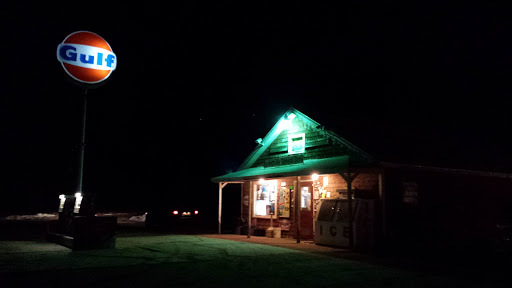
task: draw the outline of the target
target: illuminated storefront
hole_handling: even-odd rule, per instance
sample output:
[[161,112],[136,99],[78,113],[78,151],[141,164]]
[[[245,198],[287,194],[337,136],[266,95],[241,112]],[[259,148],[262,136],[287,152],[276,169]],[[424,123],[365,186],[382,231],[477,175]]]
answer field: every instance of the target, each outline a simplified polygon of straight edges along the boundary
[[219,184],[219,234],[221,227],[222,203],[222,188],[231,183],[242,184],[242,197],[248,201],[242,201],[242,218],[248,227],[247,231],[248,235],[263,235],[265,230],[272,226],[280,229],[282,237],[292,237],[298,239],[313,239],[314,231],[314,220],[322,199],[348,199],[350,194],[350,201],[358,194],[364,194],[369,197],[378,197],[378,174],[366,173],[362,169],[371,165],[375,161],[372,157],[332,132],[326,130],[318,123],[294,108],[290,108],[261,141],[257,141],[258,145],[237,171],[211,179]]
[[[425,246],[467,245],[489,242],[490,232],[499,227],[500,217],[510,211],[506,203],[512,203],[512,174],[399,164],[379,161],[302,113],[292,108],[285,112],[263,139],[258,139],[256,147],[243,163],[238,171],[213,178],[212,181],[219,184],[219,234],[221,230],[222,208],[222,190],[226,185],[234,183],[241,186],[241,219],[245,226],[247,235],[265,235],[269,237],[289,237],[297,239],[313,239],[318,243],[355,247],[371,247],[378,241],[400,245],[420,243]],[[280,233],[267,233],[276,228]]]

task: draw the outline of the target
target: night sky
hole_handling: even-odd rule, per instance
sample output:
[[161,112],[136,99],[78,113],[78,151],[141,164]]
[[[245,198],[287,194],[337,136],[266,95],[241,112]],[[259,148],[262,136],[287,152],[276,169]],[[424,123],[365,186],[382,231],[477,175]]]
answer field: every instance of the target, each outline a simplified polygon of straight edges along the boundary
[[2,38],[2,89],[0,100],[0,213],[56,211],[59,194],[72,194],[76,190],[81,113],[81,90],[70,82],[56,58],[56,48],[68,34],[80,30],[93,31],[107,40],[118,57],[118,67],[104,86],[89,92],[84,192],[96,194],[101,209],[146,209],[157,199],[166,203],[190,199],[216,209],[217,187],[209,179],[236,169],[255,146],[255,139],[263,137],[287,108],[294,107],[382,161],[481,170],[512,172],[510,89],[512,57],[512,20],[502,1],[444,3],[453,1],[360,1],[328,5],[322,1],[232,1],[171,1],[163,5],[149,1],[89,2],[85,3],[51,4],[14,4],[1,7],[0,27]]

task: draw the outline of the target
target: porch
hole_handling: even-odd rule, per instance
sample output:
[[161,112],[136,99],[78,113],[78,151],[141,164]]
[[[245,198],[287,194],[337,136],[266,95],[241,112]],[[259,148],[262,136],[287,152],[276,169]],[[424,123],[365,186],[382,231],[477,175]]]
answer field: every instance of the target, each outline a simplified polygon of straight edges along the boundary
[[[218,230],[219,236],[221,232],[222,222],[222,206],[223,188],[230,184],[239,184],[241,191],[241,203],[240,214],[242,222],[245,223],[244,230],[247,239],[257,235],[264,236],[267,228],[271,227],[279,231],[278,237],[288,238],[282,241],[293,241],[298,244],[303,240],[313,243],[316,217],[322,199],[347,199],[351,203],[356,198],[370,198],[377,199],[382,193],[382,175],[373,170],[348,169],[348,155],[323,159],[307,160],[300,164],[267,168],[259,167],[247,169],[217,177],[211,180],[219,183]],[[354,213],[350,203],[347,212],[349,224],[353,222]],[[350,240],[350,247],[352,247],[352,240]],[[348,239],[352,239],[351,233]]]

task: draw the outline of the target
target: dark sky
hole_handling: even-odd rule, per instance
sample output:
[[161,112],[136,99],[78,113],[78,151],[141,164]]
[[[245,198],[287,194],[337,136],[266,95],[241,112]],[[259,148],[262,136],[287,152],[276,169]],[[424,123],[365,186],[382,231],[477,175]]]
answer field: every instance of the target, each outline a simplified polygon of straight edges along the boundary
[[209,179],[237,168],[254,147],[256,138],[263,137],[286,109],[293,106],[381,160],[408,163],[483,170],[512,171],[510,130],[511,22],[503,1],[460,2],[444,1],[361,1],[332,5],[315,1],[253,1],[204,1],[176,1],[163,5],[150,1],[89,2],[62,6],[50,4],[12,4],[1,8],[2,62],[2,89],[0,100],[0,190],[2,211],[25,209],[41,210],[54,205],[59,194],[69,194],[75,191],[81,108],[80,90],[68,81],[56,57],[56,46],[70,33],[80,30],[93,31],[107,40],[118,57],[118,66],[105,86],[89,91],[85,185],[86,192],[95,193],[104,207],[143,207],[158,196],[170,200],[174,195],[215,201],[216,189]]

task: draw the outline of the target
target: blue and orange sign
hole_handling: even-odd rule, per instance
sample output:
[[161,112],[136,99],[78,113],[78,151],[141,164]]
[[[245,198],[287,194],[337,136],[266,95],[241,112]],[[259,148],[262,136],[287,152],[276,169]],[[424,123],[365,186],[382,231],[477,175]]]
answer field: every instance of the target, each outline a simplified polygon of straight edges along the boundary
[[77,81],[88,84],[96,84],[107,79],[110,75],[117,65],[117,58],[109,44],[101,37],[94,33],[86,31],[78,31],[67,36],[62,43],[58,45],[57,52],[57,58],[61,63],[67,74]]

